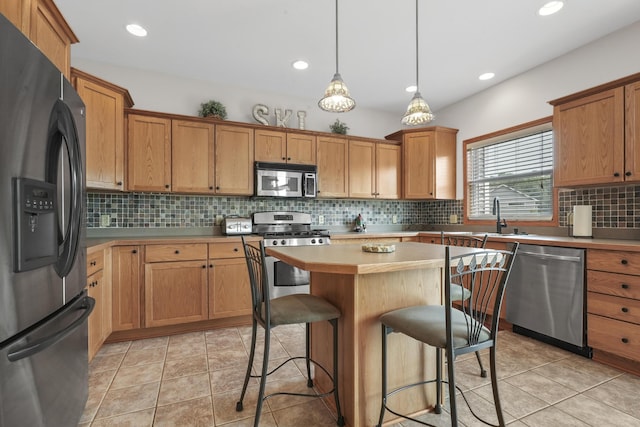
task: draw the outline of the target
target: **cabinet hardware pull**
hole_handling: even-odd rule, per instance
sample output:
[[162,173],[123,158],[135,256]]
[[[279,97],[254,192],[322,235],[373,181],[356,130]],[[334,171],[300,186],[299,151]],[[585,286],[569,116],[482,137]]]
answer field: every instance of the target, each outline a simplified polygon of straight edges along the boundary
[[621,262],[621,264],[626,265],[628,264],[628,261],[626,259],[622,259]]
[[209,268],[213,268],[213,264],[211,264],[210,263]]
[[287,160],[290,161],[291,159],[292,158],[288,157]]
[[133,254],[137,254],[137,250],[135,249],[133,250],[132,251]]
[[216,186],[216,190],[220,190],[220,187],[218,186]]
[[170,188],[170,185],[169,184],[165,184],[165,188],[168,189]]
[[96,265],[96,261],[94,260],[90,262],[91,267],[92,266],[95,266]]
[[284,157],[282,157],[281,160],[286,160],[286,158]]
[[612,175],[615,177],[619,177],[621,175],[617,172],[616,172]]
[[629,287],[629,285],[623,283],[622,285],[621,283],[621,288],[624,289],[628,289]]
[[624,307],[622,307],[621,310],[623,313],[627,313],[629,311],[628,308]]
[[623,343],[627,344],[629,341],[627,338],[623,338],[621,339],[622,343]]
[[118,181],[117,184],[118,186],[122,186],[123,184],[123,182],[122,181]]
[[632,175],[633,174],[629,171],[628,170],[625,174],[626,177],[627,175],[627,177]]
[[209,186],[209,189],[212,190],[213,190],[213,186]]
[[202,265],[202,269],[206,269],[208,267],[206,265]]
[[233,252],[237,252],[240,250],[237,248],[232,249],[235,251]]
[[173,253],[178,254],[181,252],[179,250],[174,250],[176,251]]

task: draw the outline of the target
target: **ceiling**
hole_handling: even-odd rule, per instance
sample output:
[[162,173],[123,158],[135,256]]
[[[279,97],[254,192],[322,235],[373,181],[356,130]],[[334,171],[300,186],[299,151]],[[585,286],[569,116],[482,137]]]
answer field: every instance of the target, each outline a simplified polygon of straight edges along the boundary
[[[80,58],[131,68],[152,70],[163,73],[307,99],[320,99],[335,71],[335,1],[329,0],[54,0],[80,40],[72,49],[72,60]],[[564,8],[555,15],[539,17],[536,10],[547,0],[419,0],[420,91],[437,115],[438,110],[628,25],[640,19],[640,0],[566,0]],[[411,0],[340,0],[339,5],[339,70],[358,106],[401,114],[413,96],[404,89],[415,82],[415,2]],[[127,23],[137,23],[147,28],[149,35],[145,38],[132,37],[123,29]],[[306,71],[293,70],[291,63],[302,58],[311,64]],[[477,77],[488,70],[497,74],[493,80],[481,81]]]

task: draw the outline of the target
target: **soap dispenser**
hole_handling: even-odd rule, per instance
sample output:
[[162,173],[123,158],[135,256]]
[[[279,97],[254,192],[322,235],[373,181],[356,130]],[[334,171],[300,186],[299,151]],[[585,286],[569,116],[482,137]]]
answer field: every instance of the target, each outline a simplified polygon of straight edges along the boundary
[[363,218],[361,214],[358,214],[358,215],[355,222],[355,227],[354,231],[358,232],[362,232],[366,231],[366,226],[364,223],[364,222]]

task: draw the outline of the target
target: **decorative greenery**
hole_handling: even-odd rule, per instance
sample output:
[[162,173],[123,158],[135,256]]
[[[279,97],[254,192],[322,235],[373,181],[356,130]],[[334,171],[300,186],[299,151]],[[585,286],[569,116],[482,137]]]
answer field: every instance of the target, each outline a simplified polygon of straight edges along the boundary
[[330,125],[330,129],[332,133],[346,135],[349,128],[346,124],[347,123],[341,122],[338,118],[334,123]]
[[201,104],[201,108],[198,114],[202,117],[213,117],[218,118],[223,120],[227,118],[227,114],[226,109],[224,105],[218,101],[212,100]]

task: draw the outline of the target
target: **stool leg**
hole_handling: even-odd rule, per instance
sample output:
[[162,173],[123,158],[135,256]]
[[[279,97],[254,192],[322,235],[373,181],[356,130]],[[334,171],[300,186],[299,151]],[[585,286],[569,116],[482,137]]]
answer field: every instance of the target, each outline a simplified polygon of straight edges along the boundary
[[341,412],[339,397],[338,376],[339,372],[338,365],[339,362],[338,357],[338,319],[331,319],[330,322],[332,326],[333,330],[333,377],[334,397],[336,406],[337,416],[337,425],[341,427],[345,425],[344,417]]
[[481,377],[486,378],[487,376],[487,372],[483,365],[479,351],[476,351],[475,353],[481,372]]
[[381,394],[382,401],[381,406],[379,420],[376,427],[380,427],[382,424],[385,412],[386,407],[387,389],[387,336],[390,330],[382,323],[382,363]]
[[454,361],[453,349],[449,345],[446,350],[447,358],[448,375],[449,395],[450,403],[451,425],[453,427],[457,427],[458,425],[457,413],[455,389]]
[[436,404],[434,410],[436,414],[441,414],[442,410],[442,358],[442,348],[435,348],[436,354]]
[[253,318],[252,327],[251,348],[249,358],[248,365],[243,386],[240,398],[236,405],[236,411],[241,412],[243,409],[243,400],[245,396],[248,384],[251,374],[255,353],[256,340],[257,332],[257,321]]
[[311,376],[310,361],[310,324],[306,323],[305,327],[306,337],[306,345],[305,352],[306,357],[307,381],[307,385],[309,388],[313,387],[313,380]]
[[265,327],[265,337],[263,357],[262,368],[256,411],[254,422],[254,427],[258,427],[262,409],[265,391],[266,382],[268,370],[268,366],[270,346],[270,329]]
[[495,407],[498,419],[499,425],[501,427],[505,426],[504,416],[502,411],[498,388],[497,374],[496,369],[496,349],[495,344],[490,349],[490,358],[491,380]]

